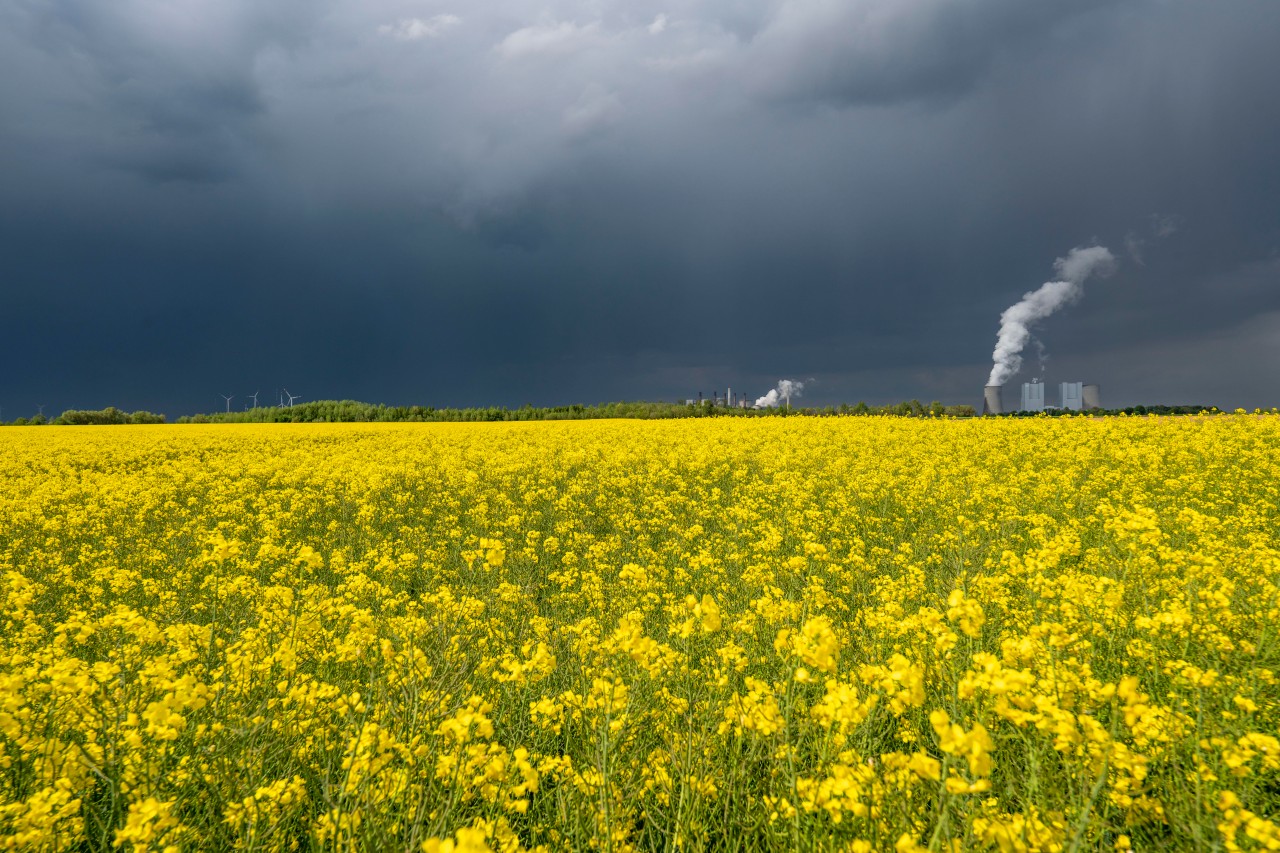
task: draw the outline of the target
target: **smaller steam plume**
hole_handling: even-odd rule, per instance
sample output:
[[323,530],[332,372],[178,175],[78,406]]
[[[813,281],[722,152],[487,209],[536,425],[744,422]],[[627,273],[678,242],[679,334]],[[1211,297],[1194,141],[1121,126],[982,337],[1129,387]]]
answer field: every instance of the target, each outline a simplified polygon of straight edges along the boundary
[[764,396],[757,398],[754,405],[755,408],[765,408],[776,407],[784,401],[789,405],[791,397],[800,397],[806,383],[799,381],[785,379],[778,382],[776,388],[772,389]]
[[1176,233],[1180,226],[1182,218],[1174,214],[1152,214],[1149,219],[1149,227],[1150,235],[1146,236],[1132,231],[1126,236],[1125,243],[1127,251],[1131,259],[1139,265],[1145,265],[1144,252],[1150,240],[1163,240]]
[[1048,359],[1047,350],[1045,345],[1041,339],[1033,336],[1032,341],[1035,345],[1037,352],[1038,368],[1039,376],[1034,378],[1033,381],[1042,381],[1047,372],[1046,367]]
[[1031,337],[1031,327],[1037,322],[1051,315],[1063,306],[1080,298],[1083,284],[1091,275],[1105,276],[1113,272],[1116,265],[1115,257],[1107,248],[1099,246],[1072,249],[1065,258],[1057,258],[1054,267],[1060,279],[1046,282],[1037,290],[1026,293],[1021,300],[1008,308],[1001,315],[1001,324],[993,356],[993,366],[987,386],[1000,386],[1020,370],[1022,363],[1022,351]]

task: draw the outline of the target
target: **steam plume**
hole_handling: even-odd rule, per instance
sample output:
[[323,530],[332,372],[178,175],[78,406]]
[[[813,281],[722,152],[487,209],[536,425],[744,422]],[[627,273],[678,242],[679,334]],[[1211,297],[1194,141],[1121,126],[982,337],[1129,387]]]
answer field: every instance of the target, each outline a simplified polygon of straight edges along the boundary
[[800,397],[806,383],[799,381],[785,379],[778,382],[777,387],[771,390],[765,395],[756,399],[754,406],[758,408],[776,407],[783,401],[790,402],[790,397]]
[[1076,300],[1082,295],[1082,284],[1092,275],[1106,276],[1112,273],[1116,265],[1116,259],[1107,248],[1099,246],[1072,249],[1065,258],[1058,258],[1054,265],[1059,279],[1047,282],[1036,290],[1026,293],[1020,301],[1006,309],[1001,316],[1001,324],[993,356],[993,367],[987,385],[1002,385],[1021,368],[1023,349],[1031,336],[1030,329],[1037,322],[1051,315],[1064,305]]

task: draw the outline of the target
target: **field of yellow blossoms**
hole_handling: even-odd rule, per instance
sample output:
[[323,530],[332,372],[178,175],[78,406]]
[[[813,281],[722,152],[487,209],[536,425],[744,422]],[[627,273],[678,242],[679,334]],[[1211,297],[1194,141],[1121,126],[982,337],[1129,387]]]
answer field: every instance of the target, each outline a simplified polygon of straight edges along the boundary
[[21,850],[328,849],[453,851],[516,850],[1280,850],[1280,416],[1223,415],[1181,418],[974,420],[795,418],[441,425],[192,426],[3,429],[0,445],[0,848]]

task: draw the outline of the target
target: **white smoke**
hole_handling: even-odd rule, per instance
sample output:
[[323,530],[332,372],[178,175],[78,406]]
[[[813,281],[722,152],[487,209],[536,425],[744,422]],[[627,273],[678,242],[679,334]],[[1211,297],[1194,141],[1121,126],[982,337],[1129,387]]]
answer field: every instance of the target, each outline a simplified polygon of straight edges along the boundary
[[791,397],[800,397],[805,386],[804,382],[785,379],[779,381],[776,388],[772,389],[765,395],[756,399],[754,408],[765,408],[776,407],[785,401],[789,404]]
[[1022,351],[1031,336],[1032,325],[1056,312],[1062,306],[1078,299],[1082,294],[1082,284],[1093,274],[1104,276],[1112,273],[1116,265],[1115,257],[1107,248],[1099,246],[1072,249],[1065,258],[1057,258],[1054,266],[1059,279],[1045,283],[1035,291],[1026,293],[1020,301],[1006,309],[1001,315],[1001,324],[993,356],[993,367],[987,385],[1001,386],[1020,369],[1022,364]]

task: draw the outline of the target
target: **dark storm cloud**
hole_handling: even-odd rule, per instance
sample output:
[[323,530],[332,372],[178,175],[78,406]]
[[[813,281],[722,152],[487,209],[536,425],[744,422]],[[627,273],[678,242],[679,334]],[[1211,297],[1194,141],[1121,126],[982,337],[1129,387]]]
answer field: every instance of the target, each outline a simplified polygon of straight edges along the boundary
[[888,104],[922,98],[954,97],[972,88],[995,61],[1039,47],[1058,27],[1101,6],[1119,5],[1115,2],[1067,0],[1028,3],[1017,0],[977,0],[961,3],[939,0],[904,3],[882,2],[819,2],[783,4],[749,50],[754,79],[761,90],[794,97],[813,97],[854,104]]
[[0,296],[5,418],[19,408],[122,405],[185,411],[220,406],[219,393],[293,393],[444,404],[551,402],[686,395],[727,385],[757,396],[783,377],[814,378],[807,400],[934,398],[971,403],[987,374],[1000,311],[1052,275],[1052,261],[1075,246],[1105,243],[1122,259],[1120,272],[1041,325],[1050,378],[1101,381],[1111,400],[1276,403],[1280,361],[1269,359],[1280,305],[1280,172],[1273,165],[1280,124],[1272,93],[1280,7],[1271,2],[1044,2],[911,0],[590,3],[302,2],[21,1],[0,8]]
[[253,121],[266,109],[253,67],[265,49],[295,45],[304,39],[323,4],[299,3],[198,2],[178,4],[131,0],[111,4],[88,0],[54,0],[50,2],[20,2],[11,8],[5,22],[15,50],[13,63],[28,73],[11,78],[9,86],[42,88],[42,76],[70,78],[70,92],[53,87],[55,96],[63,98],[63,113],[52,130],[82,134],[88,143],[81,152],[96,164],[136,171],[140,176],[160,181],[187,180],[202,182],[226,179],[234,172],[236,156]]

